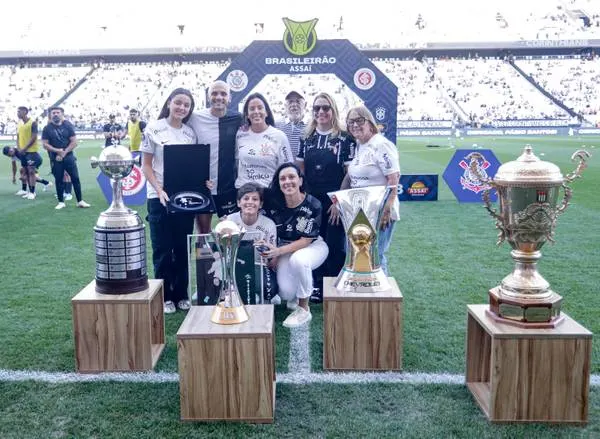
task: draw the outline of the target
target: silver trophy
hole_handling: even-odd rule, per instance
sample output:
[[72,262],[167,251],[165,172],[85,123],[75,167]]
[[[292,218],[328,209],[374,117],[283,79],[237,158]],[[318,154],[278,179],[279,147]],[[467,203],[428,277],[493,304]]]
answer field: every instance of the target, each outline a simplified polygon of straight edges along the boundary
[[237,287],[235,273],[235,268],[239,246],[245,233],[236,223],[230,220],[225,220],[217,224],[212,233],[220,254],[221,282],[221,290],[218,302],[215,306],[211,315],[211,321],[215,323],[225,325],[242,323],[248,320],[249,316],[245,308]]
[[140,163],[139,156],[135,159],[127,147],[120,145],[112,145],[104,148],[98,158],[91,157],[91,168],[99,167],[104,174],[111,178],[112,192],[112,202],[108,209],[101,213],[94,228],[95,234],[96,269],[96,291],[105,294],[124,294],[142,291],[148,288],[146,252],[145,225],[137,213],[124,205],[121,184],[123,178],[129,175],[134,165]]
[[381,222],[384,206],[392,192],[390,187],[382,186],[367,187],[351,189],[327,193],[340,212],[347,239],[347,249],[345,265],[336,280],[335,285],[336,289],[343,292],[366,293],[386,292],[391,290],[390,282],[380,266],[377,238]]
[[[590,156],[589,152],[582,150],[576,152],[571,156],[572,161],[579,161],[575,170],[566,176],[562,175],[559,168],[552,163],[540,160],[533,152],[531,146],[527,145],[520,157],[501,166],[492,181],[480,175],[481,179],[498,191],[499,213],[492,208],[488,189],[482,194],[486,209],[496,220],[496,227],[499,231],[498,244],[507,241],[512,248],[511,255],[515,263],[513,271],[503,279],[500,285],[490,290],[489,295],[491,313],[504,321],[524,327],[552,327],[559,322],[562,297],[550,289],[550,285],[537,270],[537,263],[541,257],[541,249],[546,241],[554,242],[554,232],[558,215],[566,210],[573,192],[567,184],[579,177],[586,165],[585,161]],[[565,192],[559,204],[560,188]],[[477,175],[477,170],[473,166],[473,170]]]

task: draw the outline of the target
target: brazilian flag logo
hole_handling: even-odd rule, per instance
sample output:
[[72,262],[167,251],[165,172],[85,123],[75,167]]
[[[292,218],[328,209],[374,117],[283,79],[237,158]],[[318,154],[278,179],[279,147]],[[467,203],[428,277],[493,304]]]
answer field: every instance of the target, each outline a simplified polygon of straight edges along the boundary
[[298,22],[291,20],[288,18],[282,18],[283,21],[286,27],[283,37],[283,42],[285,47],[291,54],[299,56],[305,55],[312,51],[316,45],[317,39],[315,28],[316,23],[318,22],[318,18],[303,22]]

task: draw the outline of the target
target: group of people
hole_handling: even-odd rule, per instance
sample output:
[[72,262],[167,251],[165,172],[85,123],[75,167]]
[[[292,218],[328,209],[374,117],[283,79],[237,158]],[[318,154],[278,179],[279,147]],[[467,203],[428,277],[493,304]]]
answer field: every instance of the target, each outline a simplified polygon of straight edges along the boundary
[[[49,122],[42,131],[42,145],[48,152],[52,172],[55,179],[56,195],[58,202],[55,209],[59,210],[66,207],[65,199],[72,199],[71,187],[74,189],[78,207],[87,208],[91,206],[82,199],[81,187],[75,155],[72,153],[78,144],[73,126],[64,119],[64,110],[60,107],[52,107],[49,111]],[[36,199],[36,184],[39,182],[43,184],[45,189],[51,186],[50,182],[39,177],[38,171],[43,161],[39,151],[39,135],[37,121],[28,115],[29,111],[28,107],[20,106],[17,112],[19,121],[16,147],[5,146],[2,153],[12,159],[13,183],[16,183],[16,162],[20,160],[21,168],[20,172],[22,185],[21,190],[16,193],[30,200]]]
[[[286,109],[290,119],[277,127],[268,102],[259,92],[247,96],[242,114],[228,109],[231,98],[229,84],[217,80],[208,89],[210,108],[194,112],[194,98],[188,89],[176,88],[167,98],[157,121],[148,124],[141,147],[143,171],[148,181],[148,212],[155,276],[165,281],[165,314],[188,309],[187,235],[193,233],[195,222],[198,233],[209,233],[213,214],[194,215],[168,212],[167,207],[171,195],[164,190],[164,145],[210,144],[209,180],[205,182],[214,200],[216,213],[219,218],[227,216],[247,229],[262,232],[256,244],[261,254],[276,271],[279,295],[293,312],[282,323],[287,327],[297,327],[308,323],[312,317],[309,304],[314,291],[321,291],[322,276],[337,276],[345,261],[345,237],[338,212],[326,193],[342,189],[380,185],[392,186],[393,193],[384,208],[378,246],[382,268],[387,275],[386,252],[390,244],[395,222],[399,217],[397,190],[400,174],[397,147],[380,134],[372,113],[364,106],[353,107],[347,114],[344,128],[334,99],[324,92],[314,96],[309,123],[303,124],[306,101],[300,93],[293,91],[286,96]],[[319,301],[319,293],[311,299]]]

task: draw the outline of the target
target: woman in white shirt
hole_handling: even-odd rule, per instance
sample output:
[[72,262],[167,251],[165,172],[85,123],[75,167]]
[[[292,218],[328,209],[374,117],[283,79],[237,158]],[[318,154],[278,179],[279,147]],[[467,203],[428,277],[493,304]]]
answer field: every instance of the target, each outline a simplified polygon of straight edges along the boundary
[[236,137],[237,178],[234,186],[238,189],[246,183],[253,183],[263,188],[268,187],[278,166],[294,160],[287,136],[280,130],[274,127],[275,123],[273,114],[264,96],[259,93],[255,93],[248,96],[243,109],[243,116],[249,127],[244,127],[239,130]]
[[381,267],[384,273],[388,274],[386,254],[391,242],[394,225],[399,218],[398,186],[400,177],[400,167],[397,146],[380,134],[372,114],[366,107],[361,105],[349,110],[346,120],[348,130],[357,141],[355,156],[350,164],[343,184],[344,188],[354,188],[385,185],[392,187],[392,192],[383,210],[381,226],[378,236],[378,250]]
[[164,279],[164,312],[170,314],[176,311],[175,303],[179,309],[186,310],[190,308],[187,290],[188,286],[187,235],[193,233],[194,215],[185,213],[169,214],[166,208],[169,196],[163,188],[164,180],[164,145],[197,144],[195,132],[186,124],[194,108],[194,100],[189,90],[177,87],[168,97],[156,121],[147,125],[140,151],[142,151],[142,168],[147,181],[147,216],[152,244],[154,272],[155,278]]

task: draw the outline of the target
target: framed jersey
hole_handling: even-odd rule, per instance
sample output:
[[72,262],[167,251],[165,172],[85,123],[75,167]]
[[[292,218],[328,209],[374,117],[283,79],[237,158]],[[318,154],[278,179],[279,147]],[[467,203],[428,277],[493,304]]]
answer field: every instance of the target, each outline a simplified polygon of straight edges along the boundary
[[200,144],[192,144],[172,145],[164,145],[164,187],[170,198],[167,208],[170,213],[212,213],[216,211],[216,207],[210,191],[205,183],[209,178],[210,145]]

